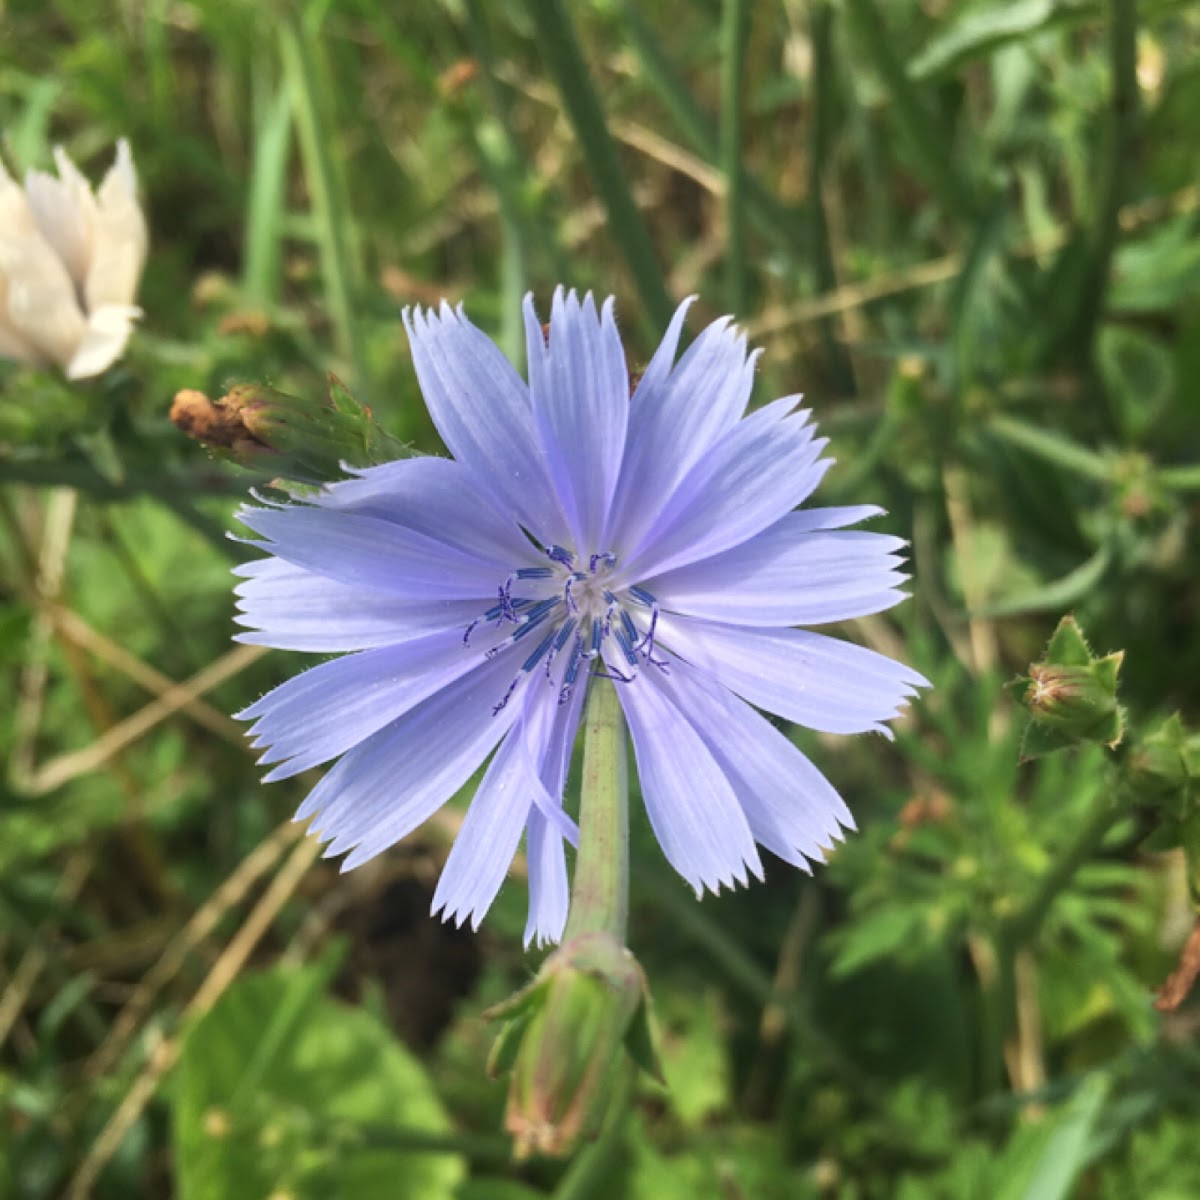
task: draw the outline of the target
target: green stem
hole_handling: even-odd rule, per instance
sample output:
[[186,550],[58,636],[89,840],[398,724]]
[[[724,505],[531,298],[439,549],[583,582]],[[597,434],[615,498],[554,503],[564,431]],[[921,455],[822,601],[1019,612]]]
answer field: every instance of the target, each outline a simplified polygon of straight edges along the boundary
[[1135,162],[1138,118],[1137,47],[1137,13],[1135,0],[1109,0],[1109,61],[1112,80],[1110,114],[1097,171],[1099,177],[1098,202],[1086,237],[1087,257],[1077,295],[1077,304],[1071,333],[1082,348],[1089,345],[1103,309],[1111,263],[1120,227],[1120,210],[1127,178]]
[[[834,120],[834,70],[832,37],[833,13],[830,3],[820,2],[814,6],[811,18],[812,71],[810,133],[808,163],[808,206],[814,270],[819,293],[833,293],[838,283],[823,194],[823,180],[830,149]],[[839,340],[836,318],[828,314],[818,322],[834,388],[845,397],[855,393],[853,370],[846,349]]]
[[1002,931],[1003,951],[1007,957],[1035,937],[1054,901],[1068,885],[1080,867],[1092,857],[1112,827],[1122,815],[1120,808],[1112,802],[1111,796],[1106,790],[1098,796],[1096,806],[1072,843],[1043,877],[1030,901],[1006,923]]
[[286,209],[288,162],[291,146],[293,100],[290,86],[284,81],[270,100],[264,102],[256,132],[248,196],[243,258],[243,287],[248,298],[257,304],[272,305],[279,300],[282,253],[283,219]]
[[1161,469],[1158,473],[1158,478],[1164,487],[1174,491],[1193,491],[1200,490],[1200,464],[1190,466],[1170,467]]
[[888,94],[888,112],[908,146],[922,177],[945,209],[960,220],[970,223],[976,215],[977,205],[971,190],[954,168],[955,157],[948,152],[946,133],[926,108],[918,89],[908,75],[893,34],[888,27],[875,0],[846,0],[845,9],[859,46],[880,78]]
[[336,171],[329,147],[337,144],[336,132],[321,106],[320,88],[312,44],[316,39],[298,13],[291,13],[279,29],[279,45],[285,76],[295,107],[295,119],[318,238],[324,285],[340,353],[349,358],[353,372],[352,389],[361,394],[369,389],[366,358],[355,317],[354,294],[357,282],[356,265],[349,246],[350,220],[349,204]]
[[1005,441],[1022,448],[1042,459],[1080,476],[1100,482],[1109,482],[1112,477],[1112,470],[1105,458],[1058,435],[1010,417],[997,415],[990,418],[985,428]]
[[524,351],[524,330],[520,305],[528,286],[527,240],[522,211],[521,182],[529,167],[521,161],[519,147],[511,132],[508,109],[494,76],[494,59],[486,16],[481,0],[466,0],[466,27],[472,51],[482,67],[483,91],[491,116],[478,112],[479,104],[469,102],[473,138],[484,171],[499,201],[501,233],[501,273],[504,315],[500,341],[506,357],[518,364]]
[[584,717],[584,752],[579,823],[580,829],[569,916],[564,941],[586,932],[607,932],[624,945],[628,907],[628,817],[626,729],[615,685],[599,677],[591,685]]
[[536,27],[547,67],[561,95],[569,119],[576,134],[595,187],[608,214],[612,235],[623,254],[651,323],[661,330],[669,322],[673,309],[652,240],[635,203],[573,28],[563,0],[527,0],[527,7]]
[[750,27],[750,8],[748,0],[724,0],[721,34],[722,50],[721,81],[720,140],[721,168],[725,183],[724,209],[726,229],[726,306],[736,316],[746,316],[746,280],[744,234],[744,170],[742,160],[742,127],[744,116],[744,79],[745,53]]
[[[720,156],[719,133],[709,115],[698,103],[663,50],[661,43],[643,18],[641,6],[631,0],[619,0],[618,8],[621,36],[641,62],[640,75],[656,93],[685,140],[707,163],[716,164]],[[746,215],[761,233],[800,262],[805,260],[808,253],[804,223],[798,214],[782,202],[742,164]]]
[[503,1165],[511,1162],[512,1142],[508,1137],[498,1134],[438,1134],[419,1129],[410,1129],[398,1126],[368,1125],[352,1125],[345,1131],[347,1139],[366,1149],[389,1150],[417,1154],[464,1156],[474,1162],[485,1162]]

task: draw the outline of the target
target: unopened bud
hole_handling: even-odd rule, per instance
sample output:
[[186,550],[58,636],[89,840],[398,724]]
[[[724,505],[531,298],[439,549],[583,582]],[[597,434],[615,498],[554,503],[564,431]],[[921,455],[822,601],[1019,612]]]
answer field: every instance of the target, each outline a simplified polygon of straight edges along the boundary
[[1034,664],[1030,669],[1025,701],[1035,721],[1047,727],[1072,735],[1079,740],[1111,742],[1114,735],[1109,732],[1117,709],[1115,692],[1108,679],[1090,667],[1068,667],[1040,664]]
[[585,933],[572,940],[549,957],[531,985],[486,1015],[508,1020],[495,1045],[488,1070],[494,1075],[511,1066],[512,1076],[504,1124],[514,1138],[516,1156],[568,1154],[582,1139],[595,1137],[604,1119],[615,1081],[635,1063],[662,1079],[650,1038],[647,986],[644,973],[630,951],[607,933]]
[[1048,645],[1044,660],[1031,665],[1025,680],[1024,702],[1032,718],[1023,749],[1023,757],[1030,758],[1082,742],[1097,742],[1114,749],[1122,740],[1124,723],[1122,711],[1117,701],[1117,685],[1123,651],[1097,658],[1091,651],[1073,617],[1063,619]]
[[1182,816],[1185,804],[1194,796],[1200,796],[1200,737],[1189,735],[1177,713],[1162,721],[1139,739],[1129,755],[1126,765],[1126,779],[1137,800],[1162,803],[1173,815]]

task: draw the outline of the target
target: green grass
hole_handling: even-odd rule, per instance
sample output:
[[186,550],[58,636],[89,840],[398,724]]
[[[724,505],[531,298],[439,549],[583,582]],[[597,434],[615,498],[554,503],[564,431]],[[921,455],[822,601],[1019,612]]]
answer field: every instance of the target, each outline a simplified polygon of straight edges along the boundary
[[[0,362],[0,684],[5,782],[0,785],[0,1199],[75,1196],[626,1198],[1180,1197],[1200,1192],[1200,1063],[1191,1036],[1196,1006],[1161,1015],[1151,1005],[1195,917],[1194,783],[1170,789],[1143,773],[1149,733],[1175,711],[1188,732],[1200,721],[1200,407],[1200,225],[1194,114],[1200,110],[1200,15],[1181,0],[704,2],[461,4],[159,2],[135,5],[9,3],[0,55],[0,132],[9,168],[45,167],[61,142],[94,177],[118,135],[131,139],[152,230],[141,326],[121,364],[87,388]],[[173,393],[250,380],[316,398],[334,370],[404,444],[438,451],[406,354],[400,307],[449,297],[521,359],[520,296],[532,289],[544,309],[556,282],[615,295],[632,366],[644,366],[676,301],[698,292],[689,328],[734,311],[763,353],[757,400],[803,390],[837,458],[820,498],[887,508],[877,527],[911,539],[912,600],[849,635],[912,663],[936,685],[887,741],[794,735],[849,800],[861,829],[810,879],[771,861],[764,885],[697,903],[665,865],[635,795],[630,939],[655,993],[669,1091],[647,1084],[576,1161],[512,1163],[501,1135],[504,1084],[487,1080],[484,1011],[528,979],[537,960],[521,951],[525,884],[511,879],[478,936],[444,929],[426,914],[454,821],[435,822],[375,864],[343,877],[285,825],[311,781],[265,786],[228,715],[301,666],[303,655],[231,655],[232,510],[255,477],[211,457],[167,421]],[[1020,761],[1026,716],[1012,687],[1069,610],[1101,653],[1122,649],[1127,741]],[[1172,764],[1196,752],[1170,741]]]

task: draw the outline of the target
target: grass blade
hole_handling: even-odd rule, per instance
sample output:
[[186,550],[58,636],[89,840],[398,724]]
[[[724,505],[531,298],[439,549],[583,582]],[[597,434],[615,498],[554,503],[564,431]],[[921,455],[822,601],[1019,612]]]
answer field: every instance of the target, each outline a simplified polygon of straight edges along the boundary
[[623,253],[649,319],[660,329],[669,322],[673,309],[650,235],[634,202],[587,67],[562,0],[527,0],[529,12],[537,26],[545,63],[559,91],[582,150],[595,187],[608,214],[612,235]]

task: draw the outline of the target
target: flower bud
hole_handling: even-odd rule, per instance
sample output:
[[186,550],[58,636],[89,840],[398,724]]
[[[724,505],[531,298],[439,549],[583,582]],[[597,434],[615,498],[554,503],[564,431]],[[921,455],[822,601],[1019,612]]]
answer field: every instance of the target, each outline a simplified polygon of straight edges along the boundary
[[1160,803],[1175,817],[1181,816],[1188,801],[1200,792],[1200,737],[1190,736],[1177,713],[1160,722],[1152,729],[1141,736],[1129,755],[1126,765],[1126,781],[1133,791],[1135,799]]
[[376,424],[370,409],[357,403],[332,374],[328,398],[317,401],[304,400],[259,384],[238,384],[215,402],[196,390],[186,389],[175,395],[170,419],[182,431],[239,463],[266,468],[278,476],[306,483],[322,483],[345,474],[343,465],[365,467],[405,456],[405,447]]
[[1123,737],[1124,717],[1116,698],[1119,671],[1123,658],[1123,650],[1100,658],[1092,653],[1072,616],[1063,619],[1047,647],[1044,660],[1031,665],[1025,680],[1024,702],[1032,718],[1023,747],[1023,757],[1030,758],[1082,742],[1098,742],[1115,749]]
[[650,1036],[647,987],[644,973],[631,953],[608,933],[584,933],[551,954],[531,985],[486,1015],[508,1019],[493,1050],[488,1072],[494,1075],[511,1066],[512,1076],[504,1124],[514,1139],[518,1158],[535,1153],[558,1156],[570,1152],[580,1140],[596,1136],[606,1114],[614,1083],[631,1065],[625,1054],[661,1079]]

